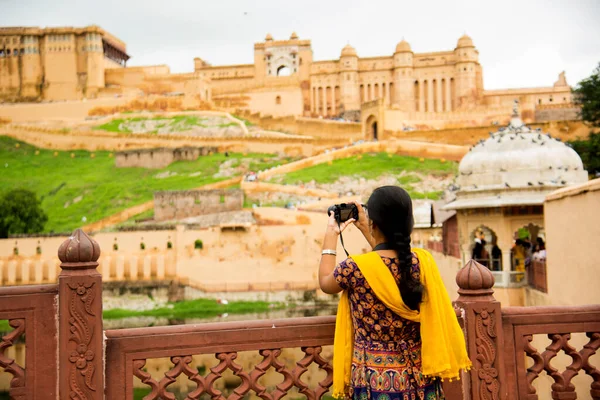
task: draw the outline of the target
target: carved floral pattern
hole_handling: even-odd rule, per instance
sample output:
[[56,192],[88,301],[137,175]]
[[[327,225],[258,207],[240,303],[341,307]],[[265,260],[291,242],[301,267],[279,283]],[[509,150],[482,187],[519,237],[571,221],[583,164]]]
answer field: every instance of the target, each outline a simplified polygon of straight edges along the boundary
[[0,367],[4,369],[4,371],[10,373],[13,377],[10,383],[10,388],[17,388],[25,386],[25,372],[24,368],[17,364],[14,359],[9,358],[5,354],[6,349],[13,346],[14,342],[25,333],[25,319],[13,319],[9,321],[9,325],[15,329],[1,338],[0,345]]
[[69,308],[69,343],[74,342],[76,346],[74,351],[71,352],[68,359],[71,364],[69,374],[70,397],[73,399],[87,400],[93,397],[90,392],[96,392],[97,388],[93,385],[93,378],[95,371],[94,361],[95,353],[92,347],[92,343],[94,328],[95,315],[92,309],[92,303],[95,297],[94,282],[78,282],[76,283],[69,283],[68,286],[71,290]]
[[[593,378],[590,391],[592,399],[600,399],[600,371],[589,363],[589,359],[600,347],[600,332],[590,332],[586,335],[591,339],[579,352],[568,343],[571,338],[571,333],[559,334],[549,334],[548,337],[552,342],[541,355],[531,344],[534,336],[530,335],[524,336],[524,350],[526,355],[533,359],[534,363],[527,371],[528,392],[532,398],[537,398],[536,391],[532,383],[539,375],[543,370],[555,381],[552,385],[552,397],[564,399],[576,399],[577,395],[575,391],[575,387],[571,382],[572,378],[578,374],[582,369]],[[552,366],[551,361],[561,350],[566,354],[571,357],[572,362],[562,373]]]
[[[204,377],[200,375],[197,369],[191,367],[192,355],[170,357],[174,365],[159,382],[155,380],[143,369],[147,360],[133,360],[133,373],[145,384],[151,387],[151,393],[146,396],[146,400],[160,399],[175,400],[175,396],[167,391],[169,385],[176,381],[181,374],[185,374],[190,380],[196,383],[197,387],[187,395],[186,399],[195,400],[206,393],[213,399],[224,399],[223,393],[214,387],[215,381],[222,377],[225,370],[231,370],[233,374],[241,379],[241,383],[227,399],[232,400],[241,400],[252,390],[261,398],[265,400],[278,400],[285,396],[294,385],[309,400],[317,400],[327,392],[332,383],[332,367],[321,355],[322,350],[320,346],[301,348],[305,355],[301,360],[296,363],[296,367],[290,370],[278,358],[281,354],[281,349],[265,349],[258,352],[264,359],[249,373],[245,372],[241,366],[234,361],[237,357],[237,352],[219,353],[215,354],[219,362],[215,367],[210,368],[210,372]],[[311,389],[301,378],[312,363],[318,364],[319,368],[327,372],[326,378],[318,384],[317,389]],[[259,380],[272,367],[284,378],[271,393],[267,393],[267,388],[260,384]]]
[[496,350],[497,346],[496,339],[496,319],[495,312],[485,308],[480,310],[475,310],[476,317],[475,320],[475,329],[476,333],[475,342],[477,351],[475,359],[478,364],[476,368],[480,382],[479,387],[480,400],[499,400],[500,384],[498,380],[498,372],[496,364]]

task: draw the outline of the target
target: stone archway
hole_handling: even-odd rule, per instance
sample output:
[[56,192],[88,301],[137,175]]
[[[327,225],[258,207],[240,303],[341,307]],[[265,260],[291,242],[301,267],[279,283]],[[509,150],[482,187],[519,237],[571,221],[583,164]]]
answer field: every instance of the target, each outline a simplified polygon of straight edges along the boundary
[[522,226],[513,232],[514,245],[512,250],[511,259],[511,271],[523,272],[529,269],[533,254],[535,251],[538,238],[540,238],[543,244],[545,241],[545,234],[543,226],[532,223]]
[[[492,229],[484,225],[480,225],[471,232],[469,236],[470,240],[469,249],[471,253],[469,256],[488,268],[493,271],[503,271],[502,252],[498,245],[498,236]],[[478,255],[473,255],[477,246],[481,253]],[[475,240],[480,239],[482,245],[480,248]]]
[[370,115],[367,119],[365,124],[366,134],[366,138],[369,139],[377,141],[379,136],[379,131],[380,127],[379,126],[377,117],[374,115]]

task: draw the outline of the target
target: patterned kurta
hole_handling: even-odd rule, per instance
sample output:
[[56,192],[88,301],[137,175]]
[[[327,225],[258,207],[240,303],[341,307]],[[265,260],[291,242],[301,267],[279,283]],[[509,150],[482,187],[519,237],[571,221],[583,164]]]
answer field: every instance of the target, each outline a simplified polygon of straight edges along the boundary
[[[354,399],[365,400],[433,400],[444,399],[441,383],[438,379],[424,377],[421,372],[421,349],[420,324],[404,319],[393,312],[378,299],[353,260],[349,258],[339,264],[334,271],[335,278],[340,287],[348,291],[354,330],[354,347],[351,372],[351,386],[349,396]],[[399,262],[397,258],[382,257],[383,262],[390,270],[396,282],[400,281]],[[415,279],[420,279],[419,259],[413,254],[411,273]]]

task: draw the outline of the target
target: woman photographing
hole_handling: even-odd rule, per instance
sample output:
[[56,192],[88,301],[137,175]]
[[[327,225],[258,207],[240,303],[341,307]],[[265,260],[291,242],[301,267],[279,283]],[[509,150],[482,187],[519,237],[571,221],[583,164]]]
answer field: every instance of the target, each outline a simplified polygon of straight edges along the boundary
[[[411,234],[414,224],[411,198],[405,190],[395,186],[384,186],[375,190],[367,202],[367,211],[357,202],[358,220],[351,219],[339,225],[330,214],[324,241],[319,271],[320,286],[323,291],[331,294],[343,291],[337,313],[333,365],[333,397],[367,400],[444,399],[441,383],[442,378],[459,379],[460,370],[470,368],[463,334],[458,324],[456,315],[431,254],[421,249],[411,249]],[[336,249],[338,236],[351,223],[355,224],[373,248],[373,252],[351,256],[336,266]]]

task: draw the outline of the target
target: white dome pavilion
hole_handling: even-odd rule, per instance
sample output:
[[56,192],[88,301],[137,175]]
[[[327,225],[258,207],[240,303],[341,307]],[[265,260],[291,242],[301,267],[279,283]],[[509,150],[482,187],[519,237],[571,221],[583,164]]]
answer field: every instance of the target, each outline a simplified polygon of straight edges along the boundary
[[464,156],[459,165],[459,175],[457,179],[458,190],[456,200],[444,207],[446,209],[459,209],[512,206],[521,205],[542,205],[546,195],[559,188],[587,181],[588,175],[578,154],[564,143],[538,130],[530,130],[518,116],[516,104],[509,126],[491,134],[489,138],[478,143]]

